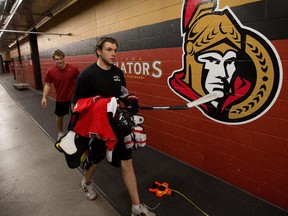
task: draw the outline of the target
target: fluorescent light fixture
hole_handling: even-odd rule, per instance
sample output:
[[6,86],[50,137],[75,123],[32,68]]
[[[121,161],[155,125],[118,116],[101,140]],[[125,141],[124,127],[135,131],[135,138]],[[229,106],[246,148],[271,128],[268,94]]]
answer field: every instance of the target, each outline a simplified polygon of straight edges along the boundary
[[[68,36],[72,36],[72,33],[66,33],[68,34],[60,33],[40,32],[35,31],[34,33],[33,28],[27,31],[11,30],[6,30],[7,27],[14,14],[22,2],[24,0],[17,0],[14,4],[11,10],[10,9],[10,14],[8,18],[6,19],[4,23],[5,23],[4,27],[1,29],[0,30],[0,39],[4,32],[21,33],[26,34],[21,37],[20,37],[15,41],[11,43],[8,47],[10,48],[14,46],[16,44],[17,40],[19,41],[25,37],[29,34],[34,34],[41,35],[39,34],[46,35],[51,35]],[[79,0],[69,0],[71,1],[67,1],[59,6],[54,8],[51,12],[54,16],[67,8],[78,1]],[[51,17],[46,17],[43,19],[38,23],[34,26],[37,29],[51,19]],[[6,1],[4,0],[0,0],[1,1]]]
[[[8,17],[4,22],[4,28],[3,26],[4,31],[6,29],[8,25],[15,13],[22,2],[24,0],[17,0],[13,5],[10,11],[10,15]],[[3,33],[2,31],[0,34],[0,39]]]

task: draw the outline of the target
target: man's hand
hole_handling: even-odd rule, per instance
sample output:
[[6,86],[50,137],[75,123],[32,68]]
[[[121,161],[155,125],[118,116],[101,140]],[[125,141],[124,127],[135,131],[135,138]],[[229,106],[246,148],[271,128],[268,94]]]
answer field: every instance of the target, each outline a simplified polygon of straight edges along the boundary
[[127,111],[131,113],[133,115],[137,114],[139,110],[138,97],[133,94],[131,94],[127,95],[124,99],[126,100],[124,100],[124,104],[126,107]]
[[44,89],[43,88],[43,93],[42,97],[41,104],[44,108],[47,108],[47,103],[48,105],[47,98],[47,97],[50,91],[51,87],[51,83],[49,83],[45,82]]
[[42,98],[41,103],[41,105],[45,108],[47,108],[47,99],[46,98]]

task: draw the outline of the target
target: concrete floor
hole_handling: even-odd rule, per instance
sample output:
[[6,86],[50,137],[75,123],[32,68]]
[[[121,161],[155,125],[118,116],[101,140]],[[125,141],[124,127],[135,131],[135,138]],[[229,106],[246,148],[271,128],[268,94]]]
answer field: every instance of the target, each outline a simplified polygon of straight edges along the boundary
[[75,169],[67,169],[67,165],[63,162],[63,158],[54,147],[54,143],[29,116],[8,94],[0,83],[0,156],[1,160],[0,165],[0,216],[7,216],[68,216],[80,215],[87,216],[91,215],[104,216],[115,216],[119,215],[115,209],[98,193],[98,199],[95,201],[87,201],[80,186],[80,182],[83,176],[79,170]]

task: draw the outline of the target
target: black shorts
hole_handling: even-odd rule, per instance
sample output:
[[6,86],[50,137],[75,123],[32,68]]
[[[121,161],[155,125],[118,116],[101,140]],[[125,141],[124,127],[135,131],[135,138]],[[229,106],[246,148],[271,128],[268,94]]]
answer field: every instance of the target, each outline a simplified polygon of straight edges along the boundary
[[63,116],[70,113],[68,112],[71,111],[71,102],[57,102],[56,100],[55,110],[55,114],[59,117]]
[[[105,142],[101,140],[96,138],[94,139],[90,142],[89,138],[79,137],[77,142],[83,142],[84,145],[87,145],[87,142],[90,143],[88,149],[86,153],[88,159],[90,163],[95,164],[97,164],[101,162],[106,156],[106,149]],[[122,141],[118,141],[113,150],[112,158],[112,162],[109,163],[112,165],[118,167],[121,165],[121,160],[128,160],[132,158],[132,150],[126,148],[124,142]]]

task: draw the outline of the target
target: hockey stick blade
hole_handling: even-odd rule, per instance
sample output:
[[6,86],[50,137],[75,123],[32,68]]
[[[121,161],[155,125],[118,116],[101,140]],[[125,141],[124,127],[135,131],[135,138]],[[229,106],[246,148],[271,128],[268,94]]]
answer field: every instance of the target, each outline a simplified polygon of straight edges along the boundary
[[218,98],[223,96],[223,93],[218,91],[214,91],[214,92],[208,94],[196,100],[183,105],[175,106],[142,106],[138,108],[141,110],[184,110],[189,109],[196,106],[212,101]]

